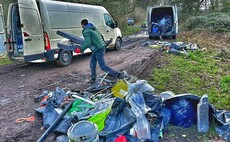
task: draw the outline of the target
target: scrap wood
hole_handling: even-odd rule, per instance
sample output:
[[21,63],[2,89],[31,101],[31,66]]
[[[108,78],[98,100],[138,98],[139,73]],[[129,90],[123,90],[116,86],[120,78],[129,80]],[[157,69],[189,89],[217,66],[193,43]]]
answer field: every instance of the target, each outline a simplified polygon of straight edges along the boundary
[[114,91],[104,96],[102,96],[104,97],[100,99],[104,99],[110,96],[116,92]]
[[92,101],[88,99],[78,96],[78,93],[68,91],[66,94],[71,95],[72,95],[72,97],[79,99],[90,104],[94,105],[96,104]]
[[99,94],[104,91],[109,89],[110,87],[111,86],[107,86],[107,87],[99,91],[91,96],[90,95],[90,99],[93,97],[97,96]]
[[103,77],[100,82],[101,85],[102,83],[105,78],[109,73],[108,71]]

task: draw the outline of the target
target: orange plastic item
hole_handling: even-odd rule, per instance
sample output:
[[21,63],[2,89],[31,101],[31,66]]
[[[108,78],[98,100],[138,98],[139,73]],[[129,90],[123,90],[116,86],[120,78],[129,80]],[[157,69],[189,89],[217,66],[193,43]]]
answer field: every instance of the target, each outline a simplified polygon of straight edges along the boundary
[[41,103],[45,101],[50,97],[47,95],[45,96],[44,96],[40,104],[40,108],[41,107],[45,106]]
[[24,117],[16,119],[17,120],[14,122],[19,123],[26,121],[31,122],[35,121],[35,116],[31,116],[29,117]]

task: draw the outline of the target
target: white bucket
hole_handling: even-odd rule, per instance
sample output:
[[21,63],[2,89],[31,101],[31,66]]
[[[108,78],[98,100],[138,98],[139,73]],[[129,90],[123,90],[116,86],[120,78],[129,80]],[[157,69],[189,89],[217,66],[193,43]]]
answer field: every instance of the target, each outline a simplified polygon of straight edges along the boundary
[[99,142],[98,130],[97,126],[93,123],[88,121],[81,121],[77,123],[72,125],[68,130],[67,133],[69,140],[69,142]]

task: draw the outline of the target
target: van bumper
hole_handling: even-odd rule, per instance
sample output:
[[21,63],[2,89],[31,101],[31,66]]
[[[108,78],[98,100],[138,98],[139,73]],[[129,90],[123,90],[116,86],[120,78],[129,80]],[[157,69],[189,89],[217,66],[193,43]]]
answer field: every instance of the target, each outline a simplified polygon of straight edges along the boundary
[[57,54],[59,51],[59,49],[54,49],[56,50],[50,50],[43,53],[36,54],[30,55],[28,55],[24,56],[24,58],[25,62],[29,62],[37,60],[41,60],[41,59],[45,61],[52,61],[56,58],[54,58],[54,54]]
[[175,36],[177,34],[175,33],[171,33],[173,32],[166,33],[161,35],[160,33],[154,33],[150,32],[149,35],[150,36],[154,37],[155,36],[166,36],[164,37],[171,36]]

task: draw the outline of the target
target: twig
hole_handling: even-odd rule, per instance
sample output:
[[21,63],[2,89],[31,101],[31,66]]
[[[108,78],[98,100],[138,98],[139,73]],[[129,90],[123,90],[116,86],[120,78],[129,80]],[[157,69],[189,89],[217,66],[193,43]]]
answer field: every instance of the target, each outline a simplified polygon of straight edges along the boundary
[[77,78],[79,76],[69,73],[67,74],[69,75]]
[[39,90],[47,87],[52,86],[56,84],[61,83],[63,81],[59,81],[52,83],[48,85],[44,86],[40,88],[39,89]]
[[101,90],[95,94],[94,93],[91,97],[90,95],[90,99],[95,96],[108,89],[110,86],[107,87]]
[[100,82],[100,85],[102,83],[105,78],[108,74],[110,72],[107,72],[104,76]]

